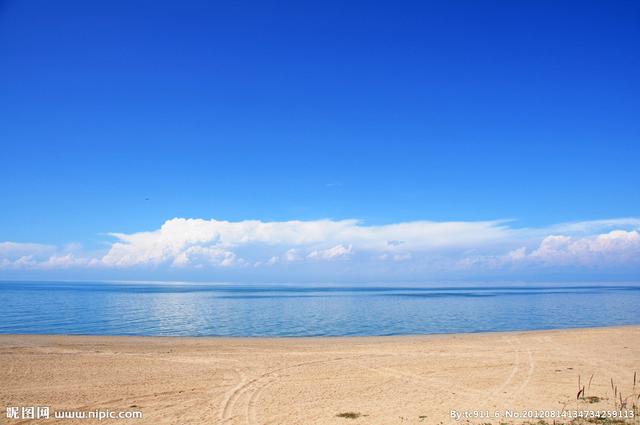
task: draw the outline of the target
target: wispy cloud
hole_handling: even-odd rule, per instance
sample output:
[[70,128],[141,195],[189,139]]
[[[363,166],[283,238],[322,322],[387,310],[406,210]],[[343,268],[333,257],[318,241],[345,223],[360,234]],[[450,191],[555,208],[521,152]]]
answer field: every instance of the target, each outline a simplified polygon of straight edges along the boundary
[[0,242],[0,258],[14,258],[26,255],[47,254],[55,251],[56,247],[52,245],[29,243],[10,242]]

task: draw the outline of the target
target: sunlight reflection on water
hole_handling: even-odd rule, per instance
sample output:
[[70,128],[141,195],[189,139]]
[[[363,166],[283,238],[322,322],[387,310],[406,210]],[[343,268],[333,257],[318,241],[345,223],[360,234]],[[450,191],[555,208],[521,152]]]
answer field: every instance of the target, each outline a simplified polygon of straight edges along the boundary
[[541,329],[632,324],[640,323],[640,286],[634,285],[500,287],[501,286],[420,288],[398,287],[294,287],[246,285],[158,284],[120,283],[0,282],[0,333],[41,333],[131,335],[232,336],[324,336],[420,334]]

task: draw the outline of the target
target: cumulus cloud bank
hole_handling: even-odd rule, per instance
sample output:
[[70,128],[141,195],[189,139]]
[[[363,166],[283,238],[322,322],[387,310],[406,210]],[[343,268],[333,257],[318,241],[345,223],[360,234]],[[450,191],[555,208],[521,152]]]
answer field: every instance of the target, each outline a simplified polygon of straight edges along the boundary
[[543,267],[552,268],[575,267],[598,269],[625,266],[640,266],[640,234],[638,230],[614,230],[606,233],[586,236],[549,235],[545,237],[532,249],[523,246],[501,255],[478,255],[465,257],[456,264],[463,268],[492,269],[520,267]]
[[[370,226],[355,220],[327,220],[264,222],[257,220],[231,221],[175,218],[165,222],[159,229],[128,234],[110,233],[114,240],[103,253],[91,255],[83,254],[82,249],[28,243],[0,242],[0,269],[110,268],[115,269],[143,268],[204,269],[283,269],[324,264],[329,267],[393,265],[419,274],[436,270],[442,272],[580,267],[601,268],[624,266],[640,267],[640,219],[632,218],[565,223],[539,228],[518,228],[508,221],[435,222],[419,221]],[[394,269],[387,267],[386,271],[392,273]]]
[[[379,226],[365,226],[354,220],[333,221],[329,220],[270,222],[251,220],[235,222],[211,220],[174,218],[167,221],[157,231],[128,234],[110,234],[118,240],[101,260],[105,265],[122,266],[169,264],[175,266],[200,265],[204,263],[225,267],[267,262],[271,264],[306,260],[331,261],[346,257],[354,253],[390,253],[412,251],[428,251],[470,248],[479,245],[499,242],[507,238],[511,231],[500,222],[433,222],[421,221]],[[237,253],[241,250],[245,253],[244,258]]]

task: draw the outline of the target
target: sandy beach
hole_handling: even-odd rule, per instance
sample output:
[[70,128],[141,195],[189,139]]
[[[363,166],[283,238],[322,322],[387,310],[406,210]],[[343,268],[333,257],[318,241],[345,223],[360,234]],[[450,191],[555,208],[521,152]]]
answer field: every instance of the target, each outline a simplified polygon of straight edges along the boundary
[[[141,411],[144,418],[115,420],[108,423],[182,424],[332,424],[455,423],[450,412],[553,410],[571,409],[614,410],[613,391],[624,399],[638,392],[639,383],[633,388],[634,371],[640,371],[640,326],[549,331],[425,336],[263,339],[259,338],[203,338],[0,335],[0,399],[3,407],[14,406],[49,406],[51,410],[111,411]],[[477,419],[471,423],[523,423],[519,420]],[[0,423],[35,423],[29,420],[7,419],[3,413]],[[585,397],[575,400],[580,382],[585,388]],[[42,423],[80,423],[51,418]],[[612,391],[611,380],[618,389]]]

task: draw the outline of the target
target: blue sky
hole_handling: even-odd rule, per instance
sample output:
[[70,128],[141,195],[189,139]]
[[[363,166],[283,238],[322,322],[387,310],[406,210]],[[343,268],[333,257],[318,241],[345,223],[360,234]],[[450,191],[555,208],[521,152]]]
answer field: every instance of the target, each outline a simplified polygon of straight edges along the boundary
[[[252,279],[268,276],[273,279],[369,279],[363,268],[377,270],[376,258],[399,256],[398,264],[380,271],[387,280],[444,277],[582,276],[586,264],[590,275],[635,279],[638,275],[640,196],[640,53],[640,5],[635,1],[601,2],[536,1],[340,2],[59,2],[0,1],[0,174],[0,277],[90,276]],[[157,232],[175,217],[242,223],[246,220],[281,223],[297,220],[321,226],[323,236],[307,242],[279,237],[250,243],[220,236],[229,230],[199,228],[194,239],[173,241],[170,257],[156,255],[166,241],[146,245],[113,236]],[[578,257],[561,264],[541,262],[521,268],[500,261],[523,247],[529,255],[540,249],[547,236],[572,238],[561,243],[563,252],[598,252],[597,260]],[[454,241],[462,233],[471,239],[457,244],[434,244],[431,223],[462,223],[449,230]],[[409,250],[382,226],[422,223],[399,232],[407,241],[412,233],[424,235]],[[373,232],[376,236],[335,235],[329,228],[344,220],[357,220],[354,232]],[[342,260],[337,264],[300,264],[299,258],[319,259],[332,248]],[[464,226],[481,222],[481,232],[507,228],[509,234],[477,237]],[[120,265],[103,264],[118,242],[135,251],[118,251]],[[615,250],[602,253],[597,238],[614,232]],[[43,261],[71,256],[76,260],[43,268]],[[485,266],[460,271],[460,265],[472,257]],[[224,252],[232,252],[236,266],[223,265]],[[283,260],[290,249],[302,251],[288,264]],[[186,254],[194,246],[215,250]],[[367,241],[391,241],[388,249]],[[239,225],[251,238],[257,229]],[[488,272],[487,257],[499,262]],[[577,223],[583,223],[580,233],[569,229]],[[199,232],[215,233],[206,241]],[[175,259],[187,254],[185,265]],[[630,258],[622,265],[612,259]],[[284,223],[278,231],[291,232]]]

